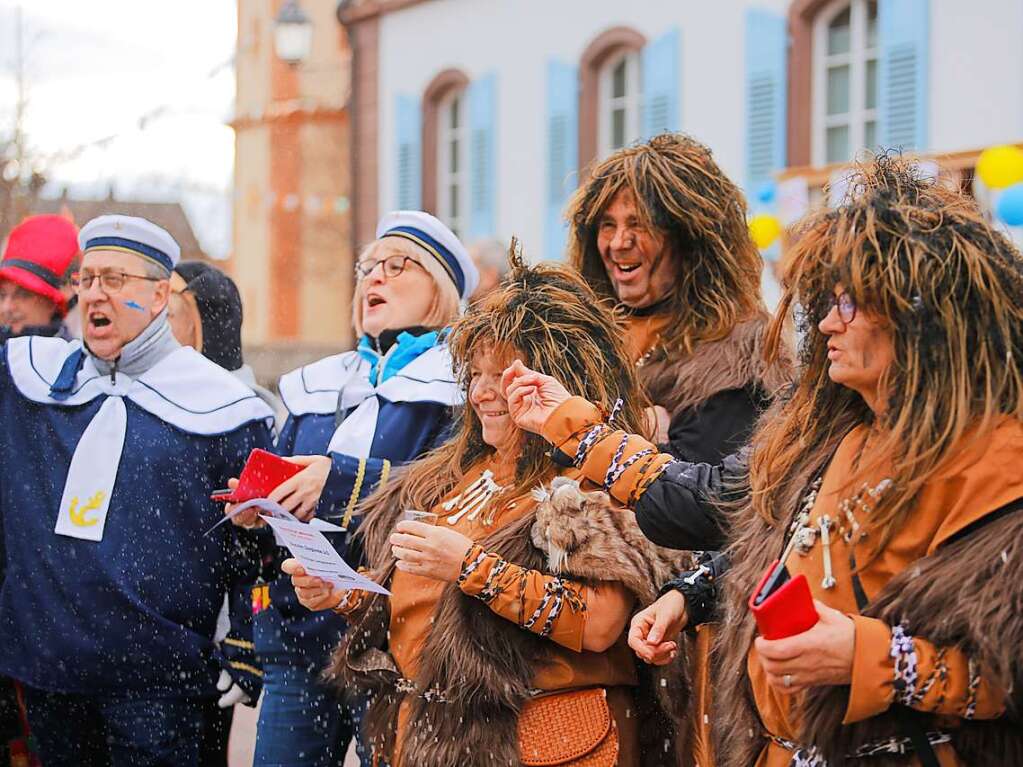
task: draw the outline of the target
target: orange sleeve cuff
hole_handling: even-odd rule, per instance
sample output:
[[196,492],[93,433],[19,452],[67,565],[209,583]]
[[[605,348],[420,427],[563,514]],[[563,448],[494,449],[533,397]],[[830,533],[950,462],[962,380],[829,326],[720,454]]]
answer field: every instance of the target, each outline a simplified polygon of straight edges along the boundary
[[852,678],[849,700],[843,723],[849,724],[864,720],[881,713],[889,708],[893,699],[894,664],[890,656],[891,642],[891,631],[888,625],[880,620],[859,615],[850,615],[854,623],[855,633]]
[[575,456],[582,438],[587,430],[603,421],[602,414],[597,407],[582,397],[574,396],[559,405],[547,419],[541,430],[541,435],[545,440],[571,457]]
[[[915,667],[916,677],[912,700],[902,701],[917,710],[972,719],[992,719],[1003,715],[1005,694],[983,677],[981,672],[960,649],[948,647],[937,647],[924,638],[912,637],[912,651],[916,657]],[[853,614],[855,629],[855,645],[851,689],[844,724],[850,724],[876,715],[888,709],[896,699],[895,684],[895,662],[891,657],[892,629],[882,621]]]
[[[596,443],[589,451],[581,467],[583,476],[604,488],[619,502],[631,508],[649,485],[674,458],[670,455],[660,453],[655,445],[636,435],[627,435],[621,430],[613,432]],[[619,451],[618,465],[627,464],[638,452],[646,453],[633,462],[607,487],[605,483],[609,469]],[[626,444],[622,450],[623,438]]]

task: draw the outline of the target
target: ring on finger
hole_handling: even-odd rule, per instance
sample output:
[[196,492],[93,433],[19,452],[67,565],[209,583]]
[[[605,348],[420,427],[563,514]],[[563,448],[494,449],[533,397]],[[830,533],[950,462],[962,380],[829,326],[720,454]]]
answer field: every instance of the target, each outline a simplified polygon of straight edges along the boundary
[[784,687],[789,688],[792,686],[792,674],[785,674],[783,677],[783,683]]

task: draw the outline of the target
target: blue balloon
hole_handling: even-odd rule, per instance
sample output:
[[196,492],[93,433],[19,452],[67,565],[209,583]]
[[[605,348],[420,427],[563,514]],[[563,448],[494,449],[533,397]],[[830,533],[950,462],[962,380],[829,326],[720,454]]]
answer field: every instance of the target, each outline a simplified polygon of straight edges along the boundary
[[999,197],[996,207],[996,212],[999,218],[1010,226],[1023,226],[1023,181],[1006,188]]
[[758,188],[756,193],[758,201],[764,204],[770,204],[775,200],[777,189],[776,183],[773,181],[764,181]]

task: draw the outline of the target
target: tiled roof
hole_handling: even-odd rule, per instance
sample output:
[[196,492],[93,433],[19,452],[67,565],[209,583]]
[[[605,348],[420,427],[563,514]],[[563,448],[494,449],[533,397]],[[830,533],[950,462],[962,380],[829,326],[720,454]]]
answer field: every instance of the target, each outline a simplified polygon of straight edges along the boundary
[[40,199],[32,209],[32,214],[62,214],[67,216],[79,227],[93,218],[107,214],[120,214],[144,218],[168,231],[180,247],[182,260],[210,260],[203,251],[182,206],[178,203],[158,203],[120,200],[112,198],[93,200],[84,200],[65,197],[53,199]]

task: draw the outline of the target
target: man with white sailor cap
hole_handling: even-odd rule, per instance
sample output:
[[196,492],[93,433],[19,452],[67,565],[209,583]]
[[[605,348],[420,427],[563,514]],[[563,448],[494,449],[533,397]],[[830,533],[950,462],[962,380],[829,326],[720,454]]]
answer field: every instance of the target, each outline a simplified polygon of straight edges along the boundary
[[[167,321],[169,278],[181,252],[170,234],[144,219],[110,214],[89,222],[80,230],[81,272],[74,276],[84,335],[83,342],[37,337],[13,338],[0,351],[0,463],[6,470],[0,489],[0,673],[23,682],[30,723],[45,765],[196,765],[203,708],[214,695],[224,669],[255,698],[260,680],[244,656],[252,642],[230,634],[222,655],[212,642],[225,591],[247,582],[240,533],[225,526],[203,535],[222,515],[209,495],[238,473],[252,448],[270,448],[272,411],[249,388],[194,350],[177,344]],[[232,618],[246,616],[247,595],[238,588]],[[241,690],[231,689],[226,703],[245,697]]]

